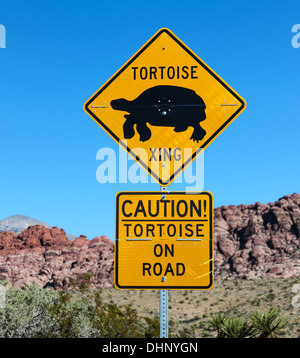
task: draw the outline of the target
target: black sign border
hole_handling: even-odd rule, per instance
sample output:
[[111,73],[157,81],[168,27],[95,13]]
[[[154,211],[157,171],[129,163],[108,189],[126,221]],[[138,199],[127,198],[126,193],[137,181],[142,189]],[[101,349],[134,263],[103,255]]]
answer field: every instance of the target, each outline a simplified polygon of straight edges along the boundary
[[[167,186],[174,180],[176,176],[180,174],[190,162],[194,160],[198,154],[202,152],[225,127],[242,111],[245,106],[244,100],[237,95],[230,87],[209,68],[183,43],[177,38],[167,29],[161,29],[158,33],[143,46],[131,59],[131,60],[121,67],[119,71],[102,87],[86,102],[85,107],[86,112],[96,120],[118,143],[120,145],[150,174],[161,186]],[[124,144],[122,139],[118,138],[88,107],[95,99],[99,95],[124,71],[130,66],[132,62],[144,52],[161,34],[166,33],[192,57],[229,92],[242,104],[237,111],[212,135],[202,144],[201,148],[196,149],[196,151],[172,174],[168,180],[164,182],[161,178],[151,171],[151,168],[132,152],[130,148]]]
[[119,192],[116,196],[115,234],[115,249],[114,272],[114,284],[117,289],[144,289],[142,290],[151,289],[158,289],[177,290],[182,289],[207,290],[212,288],[214,283],[213,264],[213,213],[213,197],[211,193],[206,191],[197,194],[186,192],[170,192],[166,195],[181,195],[185,194],[190,195],[207,195],[209,199],[210,205],[210,236],[209,240],[210,244],[209,247],[210,269],[210,273],[209,275],[210,281],[208,286],[164,286],[163,284],[159,286],[123,286],[118,283],[119,274],[118,266],[119,252],[119,211],[120,213],[119,200],[120,196],[125,195],[160,195],[160,196],[164,193],[160,191],[149,191],[137,192],[125,191],[123,192]]

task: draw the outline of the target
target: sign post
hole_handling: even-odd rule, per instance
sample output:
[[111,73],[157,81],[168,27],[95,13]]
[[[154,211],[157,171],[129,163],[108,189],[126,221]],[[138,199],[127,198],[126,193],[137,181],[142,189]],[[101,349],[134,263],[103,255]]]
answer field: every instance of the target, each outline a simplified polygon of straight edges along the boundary
[[[168,290],[163,289],[161,290],[160,291],[160,338],[168,338]],[[163,192],[163,193],[167,191],[167,187],[160,187],[161,192]],[[167,195],[163,194],[162,193],[162,198],[160,199],[165,200]],[[162,279],[163,282],[166,281],[166,276],[163,276]]]
[[116,195],[115,279],[115,287],[119,289],[160,289],[160,338],[168,338],[168,289],[210,289],[213,285],[213,195],[207,191],[196,194],[184,192],[167,192],[166,187],[206,148],[219,136],[246,107],[246,101],[191,50],[169,30],[162,28],[135,54],[97,91],[84,103],[84,110],[102,128],[144,169],[161,185],[161,192],[121,192]]
[[160,338],[168,338],[168,290],[160,290]]
[[168,289],[210,289],[213,284],[213,210],[212,194],[208,192],[202,192],[198,194],[191,194],[183,192],[168,192],[166,187],[162,187],[160,192],[120,192],[116,197],[116,232],[115,255],[115,287],[122,289],[160,289],[160,338],[168,338]]

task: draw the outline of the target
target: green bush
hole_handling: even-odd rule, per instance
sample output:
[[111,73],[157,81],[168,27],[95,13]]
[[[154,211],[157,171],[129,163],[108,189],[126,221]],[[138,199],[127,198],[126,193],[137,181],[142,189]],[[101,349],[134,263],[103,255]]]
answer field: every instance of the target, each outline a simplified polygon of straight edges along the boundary
[[12,288],[7,291],[6,296],[6,307],[0,310],[0,338],[7,338],[73,338],[80,337],[103,338],[128,338],[159,337],[159,321],[156,319],[138,317],[137,312],[128,305],[118,306],[113,303],[103,303],[100,291],[94,290],[89,290],[90,276],[84,275],[76,281],[72,280],[73,290],[66,292],[56,292],[52,290],[40,288],[34,285],[23,290]]
[[217,338],[274,338],[278,337],[279,331],[287,325],[286,318],[280,315],[280,310],[272,307],[264,311],[256,311],[250,314],[249,320],[242,318],[232,318],[228,317],[223,313],[218,313],[212,317],[208,325],[217,331]]
[[241,318],[228,318],[224,320],[224,321],[221,325],[221,330],[223,334],[224,337],[229,338],[245,338],[252,337],[253,335],[253,328],[245,319]]
[[251,314],[250,318],[251,318],[253,328],[254,328],[258,337],[263,338],[277,338],[279,331],[287,325],[286,318],[280,315],[280,310],[272,307],[264,311],[257,311]]
[[11,338],[30,337],[34,337],[42,330],[44,325],[48,325],[49,323],[48,317],[42,317],[43,313],[43,303],[51,301],[57,297],[57,295],[54,291],[46,289],[42,289],[35,285],[33,285],[25,290],[21,290],[13,288],[9,289],[6,293],[6,303],[5,308],[0,309],[0,337]]

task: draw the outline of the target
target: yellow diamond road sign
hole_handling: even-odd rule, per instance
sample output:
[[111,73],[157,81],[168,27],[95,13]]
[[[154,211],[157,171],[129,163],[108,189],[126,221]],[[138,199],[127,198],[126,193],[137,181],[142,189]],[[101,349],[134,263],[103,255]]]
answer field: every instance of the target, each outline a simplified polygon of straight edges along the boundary
[[162,198],[162,192],[119,192],[116,197],[116,229],[115,252],[115,287],[122,289],[210,289],[213,285],[213,198],[210,192],[202,192],[198,194],[188,194],[184,192],[171,192],[166,194],[166,198]]
[[85,103],[84,110],[118,143],[161,185],[167,185],[171,182],[246,108],[246,102],[236,92],[168,29],[161,29],[114,75]]

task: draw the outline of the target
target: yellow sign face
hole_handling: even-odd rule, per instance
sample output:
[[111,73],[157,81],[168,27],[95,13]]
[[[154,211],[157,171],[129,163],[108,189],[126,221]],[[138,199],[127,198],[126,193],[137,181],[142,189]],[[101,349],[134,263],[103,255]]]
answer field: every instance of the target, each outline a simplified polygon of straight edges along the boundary
[[161,29],[113,76],[85,103],[84,108],[87,113],[153,177],[159,184],[164,186],[169,184],[245,109],[246,103],[238,94],[168,29]]
[[187,194],[183,192],[172,192],[166,194],[162,192],[119,192],[116,197],[116,229],[115,252],[115,287],[121,289],[210,289],[213,285],[213,202],[212,193],[204,192],[197,194]]

